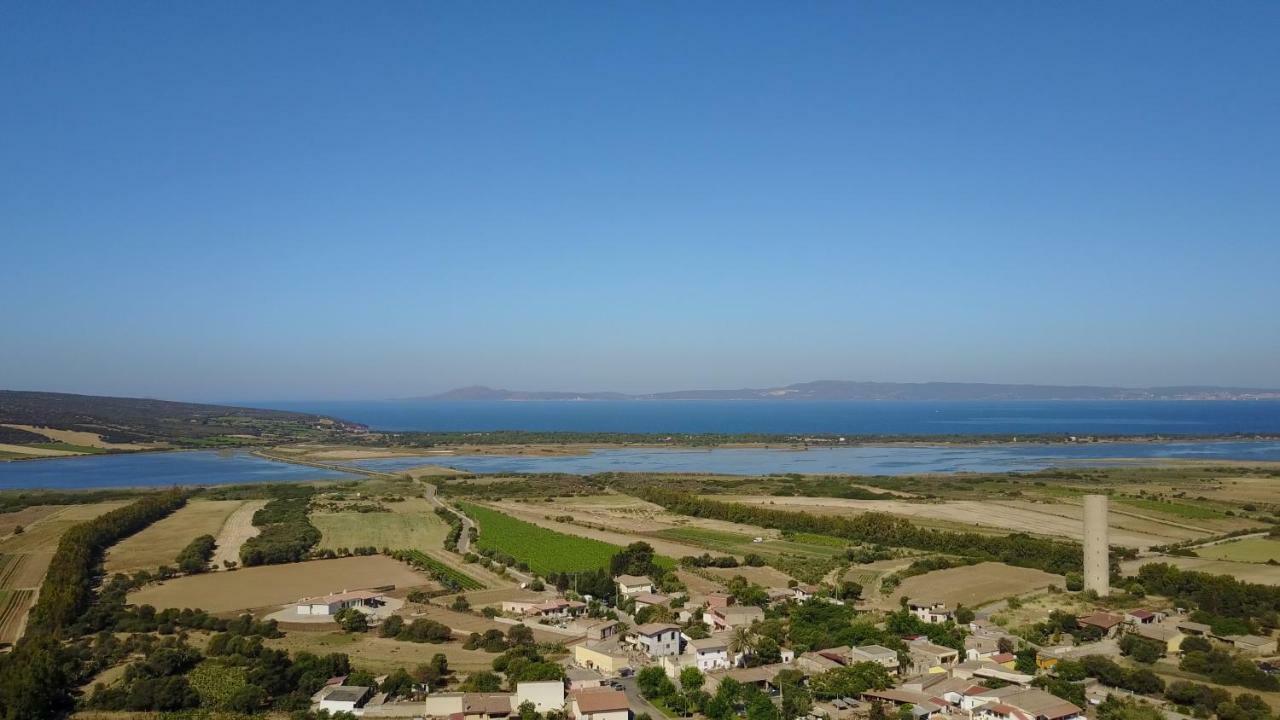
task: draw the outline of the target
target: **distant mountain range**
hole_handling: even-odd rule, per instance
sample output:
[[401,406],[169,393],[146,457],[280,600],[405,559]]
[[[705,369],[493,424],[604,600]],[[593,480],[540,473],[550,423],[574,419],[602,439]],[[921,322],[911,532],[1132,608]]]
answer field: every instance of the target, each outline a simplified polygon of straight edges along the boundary
[[770,388],[748,388],[729,390],[690,390],[645,394],[628,394],[612,392],[558,392],[518,391],[476,386],[465,387],[426,397],[410,398],[419,401],[496,401],[687,400],[758,400],[935,401],[1086,400],[1280,400],[1280,390],[1205,386],[1184,386],[1133,388],[1097,386],[1070,386],[936,382],[918,383],[890,383],[843,381],[817,381]]

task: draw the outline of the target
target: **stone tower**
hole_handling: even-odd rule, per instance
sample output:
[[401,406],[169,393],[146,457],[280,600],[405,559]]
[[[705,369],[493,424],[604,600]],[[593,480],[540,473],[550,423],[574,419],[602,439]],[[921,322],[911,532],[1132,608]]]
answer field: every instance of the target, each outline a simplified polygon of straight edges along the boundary
[[1093,590],[1100,596],[1108,596],[1109,590],[1108,495],[1085,495],[1084,502],[1083,570],[1084,587],[1086,591]]

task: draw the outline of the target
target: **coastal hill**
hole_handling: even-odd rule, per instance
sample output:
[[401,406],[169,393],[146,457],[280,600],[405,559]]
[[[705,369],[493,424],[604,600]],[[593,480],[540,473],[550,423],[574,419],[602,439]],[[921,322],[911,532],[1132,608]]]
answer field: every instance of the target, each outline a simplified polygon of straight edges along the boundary
[[318,439],[364,431],[364,426],[330,417],[305,413],[135,398],[123,398],[59,393],[0,390],[0,443],[34,447],[59,454],[84,450],[85,446],[73,447],[77,442],[101,449],[141,449],[159,444],[183,447],[220,447],[286,439]]
[[612,392],[556,392],[518,391],[472,386],[412,400],[430,401],[631,400],[772,400],[859,401],[1038,401],[1063,400],[1126,401],[1155,400],[1280,400],[1280,390],[1205,386],[1183,386],[1132,388],[1119,387],[931,382],[921,383],[887,383],[825,380],[768,388],[750,388],[723,390],[689,390],[647,394],[628,394]]

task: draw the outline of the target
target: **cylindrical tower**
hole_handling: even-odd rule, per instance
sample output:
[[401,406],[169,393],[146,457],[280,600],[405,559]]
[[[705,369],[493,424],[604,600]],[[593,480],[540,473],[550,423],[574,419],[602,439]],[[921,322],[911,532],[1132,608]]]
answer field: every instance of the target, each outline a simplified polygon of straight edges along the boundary
[[1109,594],[1108,495],[1085,495],[1084,501],[1083,571],[1085,591],[1093,590],[1101,597]]

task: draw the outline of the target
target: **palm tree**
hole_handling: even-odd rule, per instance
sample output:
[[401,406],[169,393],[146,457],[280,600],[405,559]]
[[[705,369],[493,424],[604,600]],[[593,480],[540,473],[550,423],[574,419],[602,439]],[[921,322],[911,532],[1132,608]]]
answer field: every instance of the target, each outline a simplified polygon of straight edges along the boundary
[[738,626],[733,629],[729,645],[729,649],[735,654],[750,655],[755,651],[757,638],[750,628],[745,626]]

